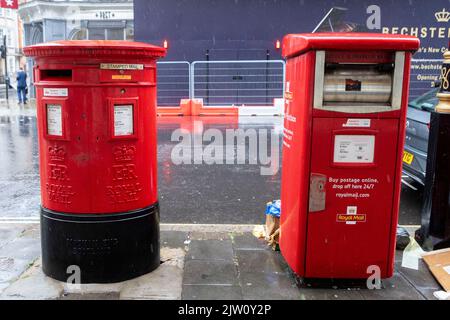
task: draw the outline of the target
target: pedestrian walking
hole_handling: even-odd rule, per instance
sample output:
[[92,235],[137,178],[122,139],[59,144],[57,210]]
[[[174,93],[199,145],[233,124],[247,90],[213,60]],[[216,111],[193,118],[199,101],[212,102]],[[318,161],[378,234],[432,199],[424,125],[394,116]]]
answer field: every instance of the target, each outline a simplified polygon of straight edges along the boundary
[[23,102],[25,105],[27,102],[27,75],[22,66],[20,69],[17,73],[17,79],[16,77],[17,83],[17,89],[18,103],[20,104]]

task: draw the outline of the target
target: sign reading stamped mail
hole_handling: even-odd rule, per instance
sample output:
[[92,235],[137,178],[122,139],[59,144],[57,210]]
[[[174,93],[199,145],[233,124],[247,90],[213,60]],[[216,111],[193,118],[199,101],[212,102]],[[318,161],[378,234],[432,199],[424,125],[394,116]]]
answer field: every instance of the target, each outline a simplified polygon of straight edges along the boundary
[[100,65],[100,69],[117,70],[142,70],[144,69],[144,65],[142,64],[128,64],[108,63],[101,63]]

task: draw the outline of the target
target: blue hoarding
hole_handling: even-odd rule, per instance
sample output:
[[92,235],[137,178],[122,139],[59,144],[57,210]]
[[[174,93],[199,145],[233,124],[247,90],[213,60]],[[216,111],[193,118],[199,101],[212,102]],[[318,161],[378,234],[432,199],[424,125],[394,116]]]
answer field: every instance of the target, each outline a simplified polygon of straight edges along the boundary
[[442,55],[447,47],[450,36],[450,0],[431,0],[427,1],[411,0],[358,1],[357,0],[179,0],[135,0],[135,40],[161,44],[165,38],[169,44],[169,52],[166,60],[204,60],[207,53],[210,60],[229,60],[266,59],[268,53],[271,59],[280,59],[280,53],[275,47],[275,42],[288,33],[321,32],[326,31],[375,32],[405,34],[415,35],[421,39],[421,49],[417,52],[412,68],[411,97],[416,96],[429,89],[438,78]]

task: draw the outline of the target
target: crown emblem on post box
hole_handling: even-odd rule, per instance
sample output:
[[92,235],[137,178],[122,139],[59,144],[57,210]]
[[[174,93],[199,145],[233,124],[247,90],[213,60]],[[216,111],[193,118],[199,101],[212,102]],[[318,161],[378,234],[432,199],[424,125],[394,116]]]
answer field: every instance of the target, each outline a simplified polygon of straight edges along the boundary
[[130,146],[125,145],[121,146],[118,146],[114,148],[114,157],[116,161],[130,161],[134,159],[136,149],[134,146]]
[[448,22],[450,19],[450,12],[446,11],[445,8],[442,11],[438,12],[435,13],[436,20],[439,22]]
[[64,161],[66,153],[63,147],[58,146],[54,145],[56,146],[50,146],[48,149],[49,153],[49,157],[51,161]]

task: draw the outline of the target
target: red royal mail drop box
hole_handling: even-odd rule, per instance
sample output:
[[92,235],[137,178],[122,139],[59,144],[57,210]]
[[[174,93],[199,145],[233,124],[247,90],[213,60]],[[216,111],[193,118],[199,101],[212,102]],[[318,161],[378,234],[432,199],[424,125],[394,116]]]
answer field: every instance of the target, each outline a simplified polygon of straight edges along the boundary
[[393,274],[394,255],[401,183],[402,158],[409,83],[411,54],[419,48],[419,39],[408,36],[358,33],[321,33],[317,34],[288,34],[283,41],[283,56],[287,59],[285,92],[286,110],[283,143],[282,184],[281,199],[282,207],[280,245],[282,254],[295,273],[304,278],[368,278],[378,266],[382,278],[389,277]]
[[157,194],[156,95],[156,59],[165,55],[165,50],[148,44],[122,41],[59,41],[26,47],[24,51],[27,56],[35,58],[34,83],[36,87],[41,179],[41,227],[43,270],[49,276],[65,282],[75,269],[80,271],[81,282],[112,282],[124,280],[149,272],[159,265],[159,214]]

